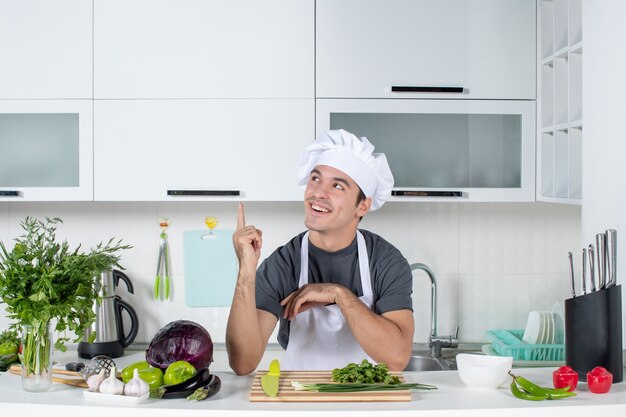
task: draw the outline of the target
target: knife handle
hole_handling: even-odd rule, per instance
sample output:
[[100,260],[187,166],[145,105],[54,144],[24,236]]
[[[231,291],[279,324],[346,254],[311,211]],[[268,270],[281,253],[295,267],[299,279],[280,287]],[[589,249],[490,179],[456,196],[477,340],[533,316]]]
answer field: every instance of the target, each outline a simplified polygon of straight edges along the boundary
[[606,260],[608,272],[608,279],[607,286],[612,286],[616,284],[616,272],[617,274],[616,265],[617,250],[616,246],[617,232],[615,229],[609,229],[605,231],[606,239],[606,244],[607,256]]
[[587,293],[586,284],[587,256],[587,249],[583,247],[582,252],[582,289],[583,295]]
[[596,236],[596,255],[597,261],[596,266],[598,271],[599,285],[599,289],[605,288],[606,282],[606,258],[605,233],[597,233]]
[[591,243],[588,248],[589,265],[590,273],[590,280],[591,286],[590,288],[592,292],[596,292],[595,275],[594,254],[594,247]]
[[572,293],[572,297],[574,298],[576,297],[575,284],[574,273],[573,266],[573,262],[572,251],[568,252],[568,260],[570,277],[571,281]]

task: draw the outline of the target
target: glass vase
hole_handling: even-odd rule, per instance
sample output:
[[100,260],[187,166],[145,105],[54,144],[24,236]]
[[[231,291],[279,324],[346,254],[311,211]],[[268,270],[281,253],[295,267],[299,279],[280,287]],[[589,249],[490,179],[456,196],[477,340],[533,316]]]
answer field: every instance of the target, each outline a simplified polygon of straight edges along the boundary
[[37,323],[30,325],[23,325],[22,338],[22,350],[21,359],[22,363],[21,367],[22,371],[22,387],[25,391],[34,392],[42,392],[50,389],[52,382],[52,335],[50,323]]

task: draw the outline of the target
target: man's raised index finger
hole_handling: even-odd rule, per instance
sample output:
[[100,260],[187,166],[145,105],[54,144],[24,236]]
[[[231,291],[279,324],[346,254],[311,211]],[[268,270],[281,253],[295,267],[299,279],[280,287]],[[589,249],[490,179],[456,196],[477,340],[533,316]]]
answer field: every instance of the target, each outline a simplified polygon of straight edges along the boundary
[[245,217],[243,203],[240,202],[238,207],[237,226],[237,230],[243,229],[245,226]]

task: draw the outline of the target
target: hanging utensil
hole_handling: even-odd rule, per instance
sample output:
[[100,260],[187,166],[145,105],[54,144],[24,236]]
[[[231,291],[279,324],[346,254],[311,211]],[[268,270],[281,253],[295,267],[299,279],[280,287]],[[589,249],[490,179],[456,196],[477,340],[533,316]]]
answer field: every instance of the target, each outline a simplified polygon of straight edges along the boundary
[[[170,271],[169,248],[166,231],[170,223],[167,218],[162,218],[158,221],[161,228],[160,241],[160,247],[157,267],[157,271],[154,286],[154,293],[155,299],[159,299],[161,294],[163,294],[165,299],[169,299],[170,283]],[[161,292],[161,282],[164,278],[164,292]]]
[[616,267],[617,257],[617,231],[614,229],[609,229],[605,231],[606,239],[606,248],[607,256],[606,261],[608,269],[608,280],[606,286],[608,287],[616,285],[616,277],[617,271]]
[[568,252],[569,270],[571,282],[572,290],[572,298],[576,297],[575,284],[574,271],[573,266],[573,262],[572,251]]
[[605,233],[597,233],[596,236],[596,255],[597,261],[596,265],[598,273],[599,283],[599,289],[605,288],[606,282],[606,258]]
[[588,248],[589,265],[590,269],[590,273],[591,291],[594,292],[596,291],[595,276],[594,252],[594,248],[592,244],[591,243]]

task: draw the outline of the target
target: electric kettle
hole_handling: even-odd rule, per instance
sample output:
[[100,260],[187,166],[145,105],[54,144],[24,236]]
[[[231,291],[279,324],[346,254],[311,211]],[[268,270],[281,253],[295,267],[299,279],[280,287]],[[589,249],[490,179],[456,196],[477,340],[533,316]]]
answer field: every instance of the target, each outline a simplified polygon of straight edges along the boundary
[[[124,353],[124,348],[130,345],[136,337],[138,329],[138,318],[134,309],[127,303],[115,294],[115,289],[119,284],[120,280],[124,281],[130,293],[134,293],[134,288],[128,276],[117,270],[110,270],[102,273],[100,277],[101,281],[101,303],[95,302],[93,308],[96,318],[94,322],[84,333],[82,341],[78,344],[78,357],[90,359],[98,355],[104,355],[114,358],[121,357]],[[131,323],[131,327],[127,335],[124,329],[122,314],[123,309],[128,313]],[[89,341],[95,332],[95,340]]]

